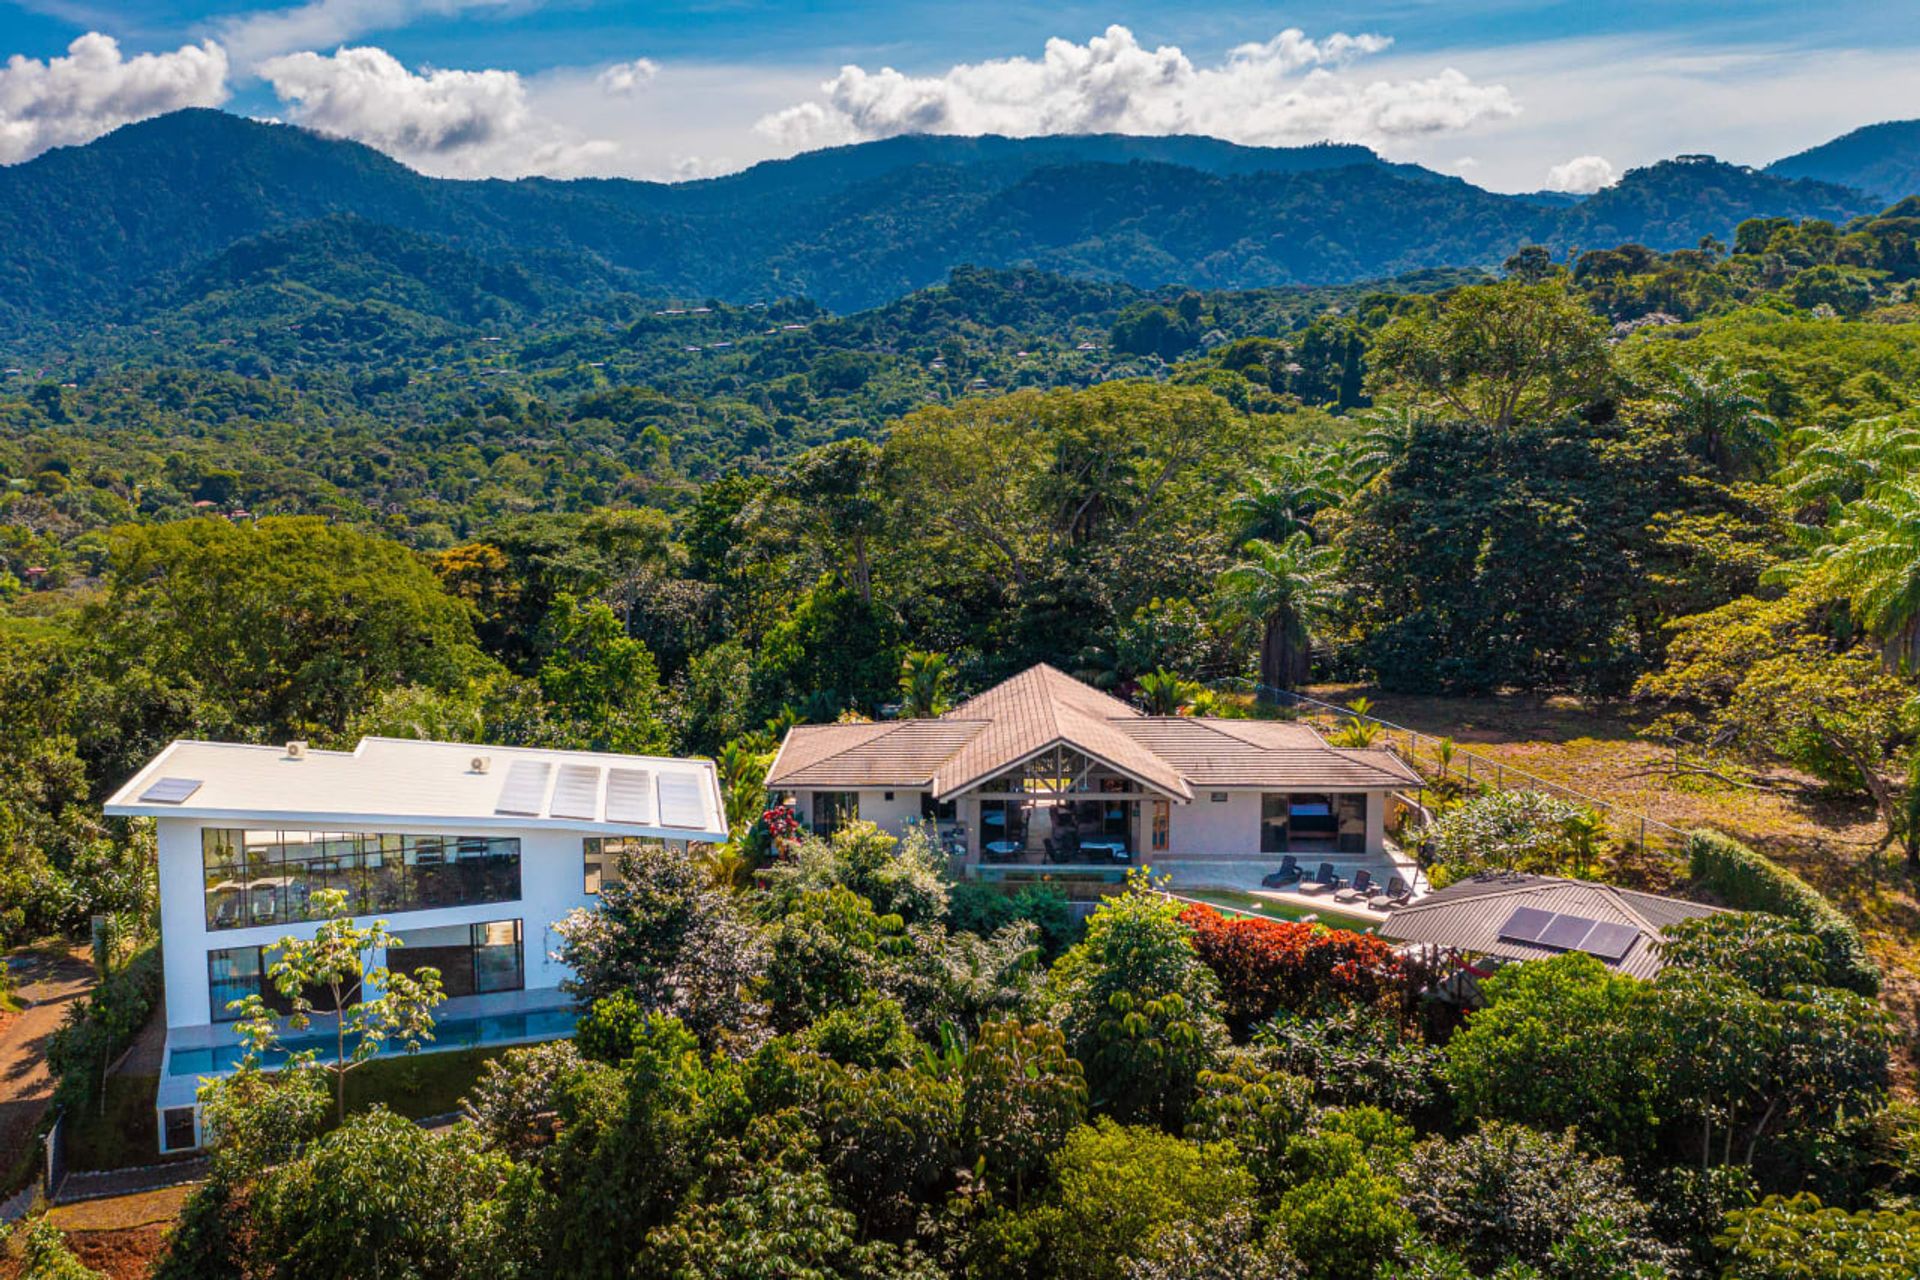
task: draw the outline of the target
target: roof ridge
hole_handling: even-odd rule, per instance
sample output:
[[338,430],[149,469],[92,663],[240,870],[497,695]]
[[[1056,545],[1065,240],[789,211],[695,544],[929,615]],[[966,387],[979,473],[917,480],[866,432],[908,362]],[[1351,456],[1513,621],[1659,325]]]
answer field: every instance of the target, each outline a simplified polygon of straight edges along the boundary
[[1580,882],[1604,889],[1616,902],[1621,910],[1626,914],[1641,928],[1647,933],[1657,938],[1661,935],[1661,930],[1653,925],[1625,896],[1626,891],[1617,886],[1595,882]]

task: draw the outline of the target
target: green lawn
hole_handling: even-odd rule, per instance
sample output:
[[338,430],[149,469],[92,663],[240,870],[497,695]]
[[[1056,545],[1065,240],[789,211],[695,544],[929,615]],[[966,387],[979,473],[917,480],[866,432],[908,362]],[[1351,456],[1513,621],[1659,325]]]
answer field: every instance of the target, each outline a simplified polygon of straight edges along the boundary
[[349,1112],[364,1110],[378,1102],[399,1114],[416,1120],[457,1111],[461,1100],[479,1077],[485,1063],[515,1046],[492,1046],[377,1059],[349,1073],[345,1092]]
[[68,1167],[78,1171],[110,1170],[159,1163],[168,1158],[159,1154],[154,1103],[159,1080],[156,1075],[118,1074],[108,1077],[103,1108],[99,1103],[66,1113]]

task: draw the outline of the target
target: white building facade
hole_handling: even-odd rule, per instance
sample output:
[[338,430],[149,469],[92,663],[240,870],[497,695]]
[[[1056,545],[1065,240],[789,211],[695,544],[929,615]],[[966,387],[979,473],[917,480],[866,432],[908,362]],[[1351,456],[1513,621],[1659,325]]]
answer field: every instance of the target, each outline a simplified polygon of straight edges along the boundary
[[240,1054],[231,1004],[256,993],[275,1006],[281,999],[265,975],[281,938],[313,936],[308,904],[318,890],[342,890],[361,922],[382,919],[403,945],[367,958],[369,967],[436,968],[448,998],[436,1011],[434,1050],[533,1041],[569,1033],[574,1019],[554,926],[575,909],[592,906],[624,840],[714,843],[727,839],[723,800],[712,762],[371,738],[350,752],[182,741],[168,747],[107,801],[105,813],[156,820],[167,1040],[156,1107],[162,1151],[190,1150],[202,1141],[195,1097],[201,1079],[231,1071]]

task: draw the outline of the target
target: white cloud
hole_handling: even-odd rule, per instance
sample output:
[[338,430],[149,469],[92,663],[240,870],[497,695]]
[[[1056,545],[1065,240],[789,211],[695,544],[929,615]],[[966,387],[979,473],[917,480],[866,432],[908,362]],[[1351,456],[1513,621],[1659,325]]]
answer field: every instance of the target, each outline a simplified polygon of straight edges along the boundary
[[659,65],[652,60],[642,57],[608,67],[597,76],[596,83],[608,94],[620,96],[631,95],[651,83],[659,73]]
[[276,55],[338,44],[370,32],[394,30],[425,16],[451,16],[472,9],[517,7],[521,0],[310,0],[306,4],[231,17],[218,24],[217,31],[239,67],[250,68]]
[[227,54],[216,44],[186,45],[173,52],[123,57],[114,38],[92,31],[72,41],[65,56],[42,61],[14,55],[0,69],[0,163],[13,163],[30,158],[51,147],[83,143],[122,125],[181,108],[215,106],[227,100]]
[[1127,28],[1116,25],[1081,45],[1058,37],[1048,41],[1041,60],[1019,57],[956,65],[940,75],[914,77],[888,67],[874,73],[850,64],[820,87],[824,99],[796,104],[759,120],[759,131],[789,147],[819,146],[912,132],[1026,135],[1068,133],[1203,134],[1252,145],[1301,144],[1327,139],[1368,143],[1448,131],[1517,114],[1518,106],[1504,85],[1480,85],[1450,67],[1419,80],[1362,80],[1345,70],[1355,60],[1384,51],[1392,43],[1385,36],[1338,33],[1316,42],[1297,29],[1233,49],[1218,66],[1198,67],[1176,46],[1142,47]]
[[1602,156],[1589,154],[1575,157],[1564,163],[1551,166],[1547,173],[1546,189],[1551,191],[1587,195],[1611,185],[1619,179],[1614,165]]
[[267,60],[259,69],[296,123],[328,133],[360,140],[425,171],[444,176],[568,176],[603,171],[617,150],[612,142],[584,138],[531,110],[522,77],[512,71],[424,69],[413,73],[381,48],[341,48],[329,57],[307,51]]

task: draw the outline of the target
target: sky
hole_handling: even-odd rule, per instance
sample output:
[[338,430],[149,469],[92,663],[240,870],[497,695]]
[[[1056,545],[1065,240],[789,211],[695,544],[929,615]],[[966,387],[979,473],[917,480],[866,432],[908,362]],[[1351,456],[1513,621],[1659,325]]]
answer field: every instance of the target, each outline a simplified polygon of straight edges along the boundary
[[701,0],[680,4],[587,0],[0,0],[0,164],[13,164],[165,111],[202,105],[359,139],[426,173],[452,177],[605,176],[676,179],[710,176],[807,149],[915,132],[1204,134],[1254,146],[1350,141],[1499,190],[1596,190],[1634,166],[1689,152],[1757,166],[1874,121],[1920,117],[1920,33],[1915,0],[1591,0],[1547,4],[1502,0],[1383,0],[1377,3],[1007,3],[1002,0]]

